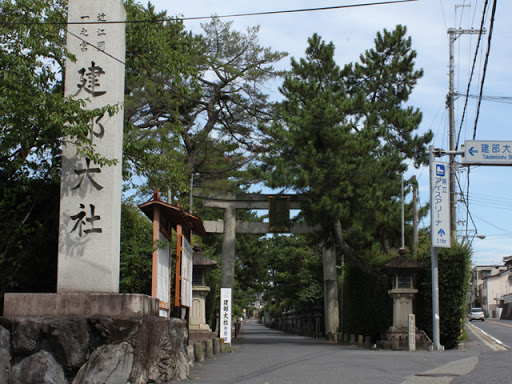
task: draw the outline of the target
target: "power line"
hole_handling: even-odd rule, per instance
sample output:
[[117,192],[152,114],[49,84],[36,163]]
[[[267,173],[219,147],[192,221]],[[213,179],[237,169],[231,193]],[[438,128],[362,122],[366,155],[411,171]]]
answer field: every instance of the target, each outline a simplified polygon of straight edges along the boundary
[[[382,5],[387,5],[401,3],[406,3],[415,2],[421,0],[392,0],[390,1],[384,1],[368,3],[364,3],[314,8],[309,8],[289,10],[271,11],[248,13],[233,14],[227,15],[213,16],[216,18],[229,18],[253,16],[259,16],[283,14],[309,12],[334,10]],[[180,17],[164,19],[146,20],[107,21],[85,22],[47,22],[43,21],[39,22],[12,22],[10,23],[4,22],[0,24],[7,25],[60,25],[67,24],[71,25],[76,24],[82,25],[93,24],[120,24],[143,23],[151,23],[175,21],[203,20],[212,18],[212,16],[199,16],[195,17]]]
[[[315,8],[297,9],[293,10],[273,11],[251,13],[235,14],[230,15],[218,16],[216,17],[223,18],[233,17],[256,16],[292,13],[322,11],[339,9],[352,8],[371,6],[392,4],[401,3],[414,2],[420,0],[394,0],[390,1],[382,2],[365,3],[346,5],[325,7]],[[193,17],[189,18],[184,18],[181,20],[190,20],[210,18],[211,17]]]
[[480,111],[481,99],[483,92],[483,88],[487,70],[488,60],[490,53],[492,37],[495,17],[497,0],[494,0],[491,15],[488,40],[488,45],[484,63],[483,73],[481,82],[479,95],[480,97],[478,103],[477,112],[475,120],[473,135],[473,140],[475,140],[476,136],[477,125]]
[[66,29],[66,32],[72,36],[80,40],[85,44],[90,46],[94,48],[98,51],[117,61],[123,65],[126,65],[126,63],[110,54],[104,50],[103,50],[99,48],[93,44],[85,40],[73,33]]
[[[473,99],[477,99],[481,98],[482,100],[487,101],[501,103],[512,103],[512,96],[487,96],[483,95],[481,96],[475,95],[471,95],[464,93],[456,92],[455,95],[460,96],[462,96]],[[460,130],[459,133],[460,135]]]
[[486,0],[483,11],[482,18],[479,31],[477,43],[475,50],[470,77],[469,79],[465,97],[465,102],[462,116],[460,124],[456,142],[455,149],[457,149],[459,143],[461,131],[463,124],[468,103],[470,89],[472,80],[474,73],[477,58],[481,40],[483,32],[483,28],[485,20],[485,17],[488,5],[488,0]]
[[[179,21],[194,20],[209,19],[213,16],[200,16],[202,17],[177,18],[179,17],[173,18],[150,20],[136,20],[114,21],[65,22],[49,22],[45,21],[37,22],[0,22],[0,25],[5,26],[26,25],[24,26],[37,25],[87,25],[110,24],[125,24],[148,23],[160,23],[172,21]],[[289,10],[273,11],[249,13],[215,16],[217,18],[230,18],[248,16],[256,16],[280,14],[304,12],[323,11],[350,8],[363,7],[381,5],[386,5],[400,3],[415,2],[420,0],[390,0],[392,1],[365,3],[316,8],[312,8]],[[66,29],[65,29],[67,33],[80,40],[85,44],[94,48],[124,65],[126,65],[126,63],[119,59],[100,49],[94,45]]]

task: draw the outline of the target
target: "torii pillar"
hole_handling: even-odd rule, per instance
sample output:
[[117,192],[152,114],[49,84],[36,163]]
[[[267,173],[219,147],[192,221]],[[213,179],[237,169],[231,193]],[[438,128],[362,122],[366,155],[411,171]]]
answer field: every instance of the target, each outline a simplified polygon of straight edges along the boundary
[[[253,194],[224,194],[208,197],[203,197],[203,206],[224,209],[224,221],[204,221],[204,227],[207,233],[223,233],[221,276],[221,288],[234,288],[234,279],[236,248],[236,233],[266,234],[274,232],[269,229],[269,223],[237,221],[236,216],[236,209],[269,210],[269,199],[277,195]],[[336,269],[336,257],[335,250],[331,248],[324,248],[323,252],[324,290],[324,300],[325,328],[326,334],[338,332],[339,327],[339,308]],[[320,230],[319,226],[313,227],[303,223],[296,223],[291,225],[287,233],[302,234],[315,232]],[[289,195],[289,209],[301,209],[301,196],[295,195]]]
[[221,288],[234,288],[235,259],[236,251],[236,208],[232,207],[224,207],[224,220],[222,246],[221,284]]

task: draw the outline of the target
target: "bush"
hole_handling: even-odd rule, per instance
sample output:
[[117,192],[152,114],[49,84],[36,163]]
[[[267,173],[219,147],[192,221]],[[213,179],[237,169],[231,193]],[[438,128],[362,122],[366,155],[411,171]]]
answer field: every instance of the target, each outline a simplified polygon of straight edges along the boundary
[[[460,334],[460,318],[464,319],[470,278],[470,264],[472,251],[468,244],[464,245],[453,242],[451,248],[447,248],[439,249],[438,263],[439,277],[439,304],[440,326],[440,342],[447,349],[456,348]],[[422,293],[425,317],[424,322],[426,332],[432,337],[432,297],[431,264],[431,254],[430,247],[426,245],[418,251],[418,257],[424,264],[426,269],[420,289]]]

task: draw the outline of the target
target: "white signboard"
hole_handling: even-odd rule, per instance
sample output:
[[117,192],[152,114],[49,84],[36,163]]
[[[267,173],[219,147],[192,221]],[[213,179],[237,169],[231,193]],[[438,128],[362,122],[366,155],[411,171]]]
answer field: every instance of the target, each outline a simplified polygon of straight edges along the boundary
[[409,351],[415,351],[416,349],[416,334],[415,315],[413,314],[409,314],[408,317],[408,331],[409,347]]
[[[157,298],[168,307],[170,303],[170,260],[169,247],[167,244],[166,246],[158,249],[158,268],[157,291]],[[169,310],[165,308],[160,308],[160,316],[164,317],[168,317],[169,313]],[[164,244],[168,242],[166,238],[160,231],[159,234],[159,238],[160,242]]]
[[192,268],[193,258],[192,254],[193,252],[192,248],[184,236],[182,236],[181,270],[181,305],[188,308],[192,307]]
[[495,165],[512,165],[512,141],[500,141],[497,140],[493,141],[465,141],[463,163],[468,164]]
[[232,310],[231,288],[221,288],[221,301],[220,306],[221,312],[221,322],[220,337],[223,338],[225,343],[231,344]]
[[431,173],[432,180],[431,181],[431,218],[432,240],[432,246],[435,247],[449,248],[451,245],[450,222],[450,198],[449,175],[449,167],[448,163],[440,162],[433,162]]

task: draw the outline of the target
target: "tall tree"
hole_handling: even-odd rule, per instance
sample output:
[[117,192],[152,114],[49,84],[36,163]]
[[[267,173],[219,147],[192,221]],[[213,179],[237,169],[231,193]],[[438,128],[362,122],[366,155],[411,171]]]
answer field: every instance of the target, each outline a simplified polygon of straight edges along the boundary
[[182,21],[166,15],[166,11],[156,11],[154,6],[150,3],[145,7],[134,0],[126,0],[125,5],[128,21],[138,21],[127,24],[126,41],[126,65],[125,112],[123,167],[125,180],[135,182],[134,176],[141,177],[147,181],[147,190],[171,188],[178,192],[187,190],[190,171],[186,168],[187,157],[182,144],[183,125],[176,119],[188,106],[188,99],[198,90],[196,81],[198,60],[202,60],[199,48],[199,39],[185,30]]
[[[258,41],[258,27],[250,28],[244,33],[231,30],[231,23],[224,23],[215,18],[203,25],[204,33],[194,37],[181,31],[182,26],[175,21],[162,26],[146,25],[152,32],[141,31],[134,42],[138,46],[126,61],[144,70],[150,67],[148,83],[148,71],[128,77],[130,106],[127,101],[127,148],[137,159],[150,160],[154,163],[143,165],[141,174],[152,178],[168,171],[164,165],[167,160],[179,162],[165,181],[162,177],[149,187],[172,187],[176,194],[189,193],[190,174],[199,175],[195,180],[197,186],[224,189],[237,188],[225,184],[228,178],[237,179],[237,173],[259,150],[258,122],[271,119],[271,106],[264,88],[265,83],[279,75],[273,68],[273,64],[286,55],[261,46]],[[155,57],[148,55],[145,40],[139,40],[146,32],[149,39],[160,41]],[[154,13],[150,7],[146,17],[157,19],[165,18],[164,14]],[[172,54],[166,53],[169,49],[176,52]],[[143,28],[135,24],[132,28]]]
[[245,34],[232,29],[232,22],[223,23],[217,18],[213,18],[210,22],[202,25],[204,32],[201,43],[204,59],[199,68],[198,80],[201,86],[201,91],[195,99],[190,99],[191,107],[188,113],[181,115],[180,119],[184,126],[183,139],[188,157],[188,166],[192,172],[199,172],[207,179],[214,179],[223,174],[231,174],[245,165],[259,150],[260,141],[258,125],[262,121],[268,121],[271,117],[271,107],[265,89],[266,82],[275,78],[279,75],[272,66],[287,54],[259,46],[258,37],[259,27],[248,28]]
[[305,195],[308,201],[304,214],[309,222],[322,224],[323,228],[338,245],[345,256],[363,270],[372,274],[372,270],[368,265],[368,254],[396,244],[399,222],[400,176],[407,168],[405,160],[412,157],[419,163],[424,160],[425,145],[431,138],[431,133],[412,137],[421,120],[421,112],[404,105],[421,72],[413,69],[415,53],[412,49],[404,27],[399,26],[392,32],[385,31],[377,35],[376,48],[368,51],[361,58],[362,64],[348,65],[342,70],[334,61],[334,45],[325,43],[316,33],[310,38],[305,58],[291,61],[292,69],[287,74],[280,90],[285,99],[280,105],[281,121],[266,128],[266,132],[269,136],[268,151],[262,158],[262,175],[271,187],[292,189]]

